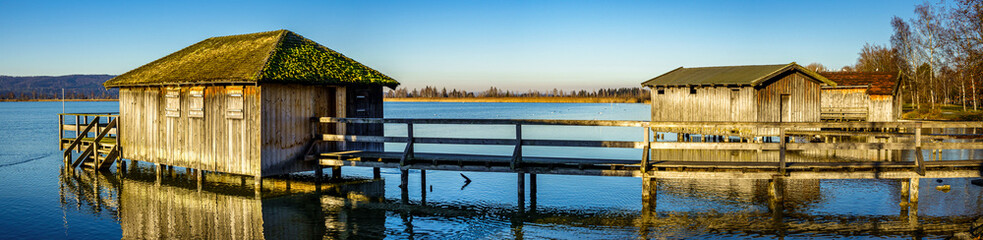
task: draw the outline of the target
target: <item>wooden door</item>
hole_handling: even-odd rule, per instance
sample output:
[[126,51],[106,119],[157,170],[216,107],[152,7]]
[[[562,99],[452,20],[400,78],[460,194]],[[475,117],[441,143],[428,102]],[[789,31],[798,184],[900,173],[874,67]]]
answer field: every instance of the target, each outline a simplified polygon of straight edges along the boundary
[[781,103],[780,104],[780,121],[783,122],[790,122],[791,120],[790,94],[782,94],[780,98]]

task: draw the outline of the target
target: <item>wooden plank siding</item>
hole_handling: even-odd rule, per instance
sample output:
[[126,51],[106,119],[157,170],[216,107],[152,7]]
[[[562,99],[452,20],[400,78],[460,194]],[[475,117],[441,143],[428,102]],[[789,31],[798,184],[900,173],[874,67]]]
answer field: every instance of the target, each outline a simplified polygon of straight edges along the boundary
[[[260,175],[260,100],[260,86],[208,86],[204,88],[204,117],[190,117],[188,113],[190,108],[190,87],[180,87],[180,115],[176,117],[166,117],[164,111],[166,88],[160,87],[128,87],[120,89],[120,131],[128,133],[120,135],[121,143],[126,149],[123,153],[123,158],[204,170],[247,175]],[[227,88],[242,89],[243,113],[244,117],[240,119],[226,117],[229,94]]]
[[877,122],[885,122],[896,121],[897,119],[900,104],[894,100],[894,96],[890,95],[869,95],[870,102],[868,116],[868,121]]
[[[660,87],[652,90],[652,121],[728,121],[743,122],[754,121],[756,117],[752,99],[754,93],[751,87],[702,86],[704,87],[692,87],[696,90],[696,94],[691,94],[690,87]],[[659,94],[659,89],[663,90],[663,94]]]
[[845,117],[858,116],[863,116],[864,120],[869,119],[868,115],[870,103],[870,99],[866,93],[867,87],[858,87],[854,88],[823,88],[821,91],[821,109],[822,119],[827,120],[837,120]]
[[[347,106],[346,117],[357,118],[383,118],[383,96],[382,86],[350,86],[346,88]],[[368,123],[366,124],[347,124],[346,129],[346,134],[351,135],[374,136],[383,136],[383,124],[379,123]],[[346,143],[346,150],[354,150],[383,151],[383,143],[368,143],[354,142],[352,143]]]
[[790,114],[786,122],[818,122],[820,114],[820,84],[799,73],[787,73],[770,82],[763,83],[763,88],[757,89],[755,96],[758,117],[755,121],[762,122],[782,122],[781,95],[788,95],[790,98]]
[[333,110],[335,91],[334,87],[322,86],[288,85],[277,84],[263,84],[262,125],[262,176],[269,176],[301,171],[313,170],[316,165],[302,161],[308,145],[312,144],[314,133],[312,118],[322,116],[334,116]]

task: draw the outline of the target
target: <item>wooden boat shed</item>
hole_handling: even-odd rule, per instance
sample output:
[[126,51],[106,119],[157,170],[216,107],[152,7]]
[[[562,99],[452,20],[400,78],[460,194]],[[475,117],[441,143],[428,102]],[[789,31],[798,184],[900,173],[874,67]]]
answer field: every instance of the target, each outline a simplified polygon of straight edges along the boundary
[[[653,122],[691,122],[696,121],[707,122],[711,121],[736,122],[820,122],[820,90],[822,85],[837,85],[824,77],[793,62],[788,64],[774,65],[727,66],[688,68],[681,67],[646,81],[641,85],[651,89],[651,118]],[[746,130],[724,129],[703,129],[701,130],[685,130],[692,133],[743,136],[756,134]]]
[[837,86],[822,86],[822,102],[821,115],[823,120],[842,121],[893,122],[900,118],[901,110],[901,103],[899,93],[899,75],[885,72],[822,72],[820,74],[837,83]]
[[[311,119],[315,117],[354,117],[381,118],[383,114],[382,95],[384,86],[392,88],[398,85],[397,81],[352,59],[290,31],[279,30],[257,33],[209,38],[111,79],[104,83],[105,88],[120,88],[119,134],[123,158],[194,169],[262,177],[315,169],[318,163],[305,161],[305,153],[330,147],[318,143],[320,134],[382,135],[382,124],[315,124]],[[361,147],[382,148],[379,144]]]

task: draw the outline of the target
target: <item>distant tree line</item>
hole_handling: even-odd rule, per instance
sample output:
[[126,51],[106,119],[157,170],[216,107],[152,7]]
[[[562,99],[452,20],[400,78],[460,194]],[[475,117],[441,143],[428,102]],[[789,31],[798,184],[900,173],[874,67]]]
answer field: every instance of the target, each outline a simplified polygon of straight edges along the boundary
[[0,100],[23,100],[46,99],[60,99],[63,97],[67,99],[113,99],[118,98],[118,89],[106,89],[101,84],[114,76],[113,75],[67,75],[63,76],[0,76]]
[[556,89],[555,88],[549,91],[529,90],[524,92],[517,91],[503,90],[493,87],[483,91],[466,91],[454,89],[439,88],[431,86],[427,86],[422,89],[415,89],[399,88],[387,91],[384,96],[388,98],[412,98],[416,97],[431,98],[452,98],[501,97],[576,97],[599,98],[618,98],[648,100],[649,96],[648,90],[639,87],[627,88],[611,88],[592,90],[581,90],[567,91]]
[[83,89],[64,89],[64,97],[62,94],[62,89],[40,89],[18,90],[0,90],[0,100],[26,100],[49,99],[114,99],[118,98],[118,90],[114,89],[109,90],[101,89],[81,88]]
[[[896,16],[890,21],[894,32],[889,46],[865,44],[859,54],[858,60],[854,65],[842,67],[842,71],[876,71],[898,73],[902,78],[900,88],[903,101],[912,104],[917,108],[939,108],[941,104],[949,104],[962,105],[964,111],[971,107],[974,112],[979,109],[979,100],[983,87],[979,86],[983,77],[983,0],[956,0],[916,5],[914,18],[906,20]],[[829,70],[821,64],[813,63],[806,68],[822,71]]]

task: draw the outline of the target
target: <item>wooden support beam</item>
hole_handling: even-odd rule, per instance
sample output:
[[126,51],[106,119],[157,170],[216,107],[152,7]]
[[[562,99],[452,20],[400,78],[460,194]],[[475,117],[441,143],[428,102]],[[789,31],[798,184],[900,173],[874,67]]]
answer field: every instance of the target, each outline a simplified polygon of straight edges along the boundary
[[400,185],[399,185],[401,193],[401,201],[404,205],[409,203],[408,186],[409,176],[408,169],[400,169]]
[[322,182],[323,176],[323,166],[319,165],[315,166],[315,182],[318,183]]
[[374,167],[373,170],[373,179],[381,179],[381,175],[380,168],[378,167]]
[[909,179],[909,202],[913,204],[917,204],[919,200],[919,187],[920,178],[913,178]]
[[521,124],[515,124],[515,133],[516,135],[514,151],[511,159],[510,166],[513,169],[517,169],[521,167],[522,155],[522,141]]
[[407,140],[406,146],[404,150],[403,155],[400,161],[400,166],[405,166],[411,161],[414,156],[414,151],[413,147],[414,143],[413,128],[413,123],[411,122],[406,123],[407,127],[407,136],[408,142]]
[[426,170],[420,170],[420,176],[421,204],[426,206],[427,189],[426,174]]
[[62,115],[58,115],[58,121],[59,127],[58,136],[58,140],[59,150],[64,150],[63,144],[61,142],[63,138],[64,140],[64,127],[63,129],[64,123],[64,116]]
[[537,206],[537,174],[529,173],[530,181],[529,179],[530,185],[530,189],[529,193],[530,203],[530,209],[534,211],[536,210]]
[[334,179],[336,180],[341,178],[342,174],[342,170],[341,166],[334,166],[336,167],[332,167],[332,179]]
[[922,132],[922,127],[915,127],[915,159],[916,171],[919,175],[924,176],[925,174],[925,169],[924,158],[922,150],[921,136]]
[[524,188],[525,182],[525,173],[521,172],[517,172],[517,206],[520,212],[523,212],[525,208],[525,192],[524,194],[525,186]]
[[779,137],[780,135],[780,144],[781,146],[779,152],[779,173],[783,176],[787,175],[786,174],[786,137],[785,133],[786,129],[781,127]]
[[651,149],[651,144],[650,135],[651,129],[647,126],[643,128],[644,130],[644,140],[645,146],[643,150],[641,163],[640,167],[640,171],[644,173],[648,171]]

